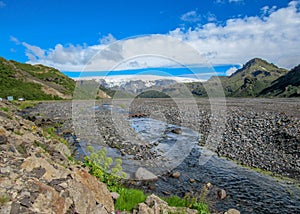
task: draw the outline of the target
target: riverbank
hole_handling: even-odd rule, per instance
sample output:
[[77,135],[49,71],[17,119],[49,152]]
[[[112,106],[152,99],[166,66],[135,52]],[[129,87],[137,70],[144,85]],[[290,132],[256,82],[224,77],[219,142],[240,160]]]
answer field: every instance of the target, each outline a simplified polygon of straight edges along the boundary
[[[98,144],[100,139],[107,145],[126,157],[128,156],[135,160],[149,160],[154,159],[159,155],[152,150],[153,145],[145,144],[141,136],[121,124],[117,118],[121,115],[128,115],[128,111],[137,114],[143,114],[167,123],[191,128],[205,134],[200,143],[204,145],[211,127],[210,117],[213,113],[208,99],[197,100],[196,104],[190,100],[148,100],[138,99],[133,102],[126,100],[113,100],[111,104],[98,102],[95,107],[92,103],[81,102],[72,103],[68,102],[48,103],[43,103],[30,110],[30,114],[24,114],[30,119],[42,124],[57,124],[57,127],[71,144],[77,144],[83,141],[89,144]],[[229,99],[226,104],[225,131],[217,148],[217,153],[224,152],[225,156],[237,160],[240,164],[242,160],[252,160],[250,166],[257,164],[262,168],[267,166],[276,173],[297,179],[297,174],[299,170],[297,163],[299,141],[297,140],[299,136],[295,130],[299,129],[298,111],[299,107],[299,100],[241,99]],[[241,169],[233,163],[221,161],[214,156],[204,165],[199,165],[199,159],[201,155],[198,150],[192,150],[182,163],[172,171],[158,177],[157,182],[145,184],[138,182],[134,185],[163,196],[174,194],[181,196],[188,194],[197,194],[205,183],[211,182],[217,188],[225,189],[228,197],[224,200],[216,200],[215,195],[207,196],[213,201],[217,210],[225,210],[232,207],[240,210],[244,213],[256,213],[267,212],[278,213],[290,210],[296,210],[299,205],[299,191],[288,184],[280,183],[274,179],[267,177],[246,169]],[[82,117],[77,124],[72,122],[72,113],[80,112]],[[222,125],[213,121],[215,126],[213,130],[217,130]],[[178,171],[180,175],[177,179],[171,175]],[[282,147],[276,143],[277,139],[286,146]],[[293,169],[295,173],[290,173],[289,169]],[[77,138],[73,137],[72,133],[76,133]],[[219,111],[225,110],[222,105]],[[99,136],[94,136],[96,130]],[[163,132],[163,137],[169,135]],[[290,164],[286,162],[290,159]],[[191,183],[191,179],[196,181]]]
[[[146,195],[141,191],[134,189],[128,189],[123,186],[119,179],[110,175],[106,172],[103,164],[97,159],[95,163],[92,159],[87,159],[83,162],[74,160],[70,145],[60,136],[55,133],[58,127],[62,128],[63,124],[57,121],[54,123],[48,118],[43,118],[43,113],[28,118],[36,122],[30,121],[19,116],[20,103],[4,102],[0,102],[0,173],[0,213],[96,213],[103,214],[120,213],[124,214],[135,213],[140,214],[157,212],[184,213],[195,214],[199,212],[204,213],[209,213],[208,206],[202,201],[190,201],[177,198],[176,201],[165,202],[158,197],[152,194]],[[114,169],[121,173],[120,162],[116,161],[120,165],[114,165]],[[109,161],[111,157],[101,156],[104,160]],[[31,104],[28,108],[34,108]],[[34,118],[39,116],[41,120]],[[105,174],[105,180],[101,175]]]
[[[152,118],[162,120],[170,124],[174,124],[190,128],[203,134],[200,145],[213,145],[216,153],[220,156],[228,158],[237,162],[243,165],[272,172],[279,175],[300,180],[300,115],[299,111],[300,107],[300,103],[298,99],[226,99],[226,106],[222,102],[221,110],[226,112],[226,115],[222,115],[224,124],[217,124],[213,119],[211,106],[208,99],[198,99],[196,106],[193,100],[176,100],[174,101],[166,99],[162,100],[154,99],[137,99],[131,103],[127,100],[114,100],[113,104],[131,112],[148,115]],[[138,139],[142,142],[138,135],[129,129],[123,130],[118,130],[114,127],[119,126],[114,120],[114,116],[104,111],[97,111],[97,118],[95,124],[102,125],[99,129],[100,134],[104,139],[104,143],[113,148],[118,148],[122,153],[127,154],[134,155],[136,159],[150,159],[155,157],[154,153],[149,152],[150,147],[142,143],[134,142],[137,146],[133,149],[130,142]],[[39,105],[37,111],[30,112],[31,116],[38,120],[40,118],[42,123],[49,119],[54,123],[64,121],[63,132],[70,132],[75,131],[71,120],[72,116],[72,102],[52,102]],[[222,138],[214,144],[213,139],[210,132],[217,130],[220,125],[224,125],[224,132],[220,134]],[[94,141],[93,136],[96,127],[91,127],[90,133],[80,133],[89,142]],[[84,124],[78,123],[77,129],[87,131],[90,124]],[[77,110],[81,107],[76,107]]]

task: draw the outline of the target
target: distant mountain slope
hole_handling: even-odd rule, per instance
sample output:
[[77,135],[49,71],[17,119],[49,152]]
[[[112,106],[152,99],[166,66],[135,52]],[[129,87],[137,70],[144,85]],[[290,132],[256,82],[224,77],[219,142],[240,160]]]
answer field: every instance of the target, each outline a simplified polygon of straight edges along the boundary
[[41,65],[35,65],[25,64],[14,61],[10,61],[0,57],[0,97],[14,96],[16,98],[22,97],[26,99],[37,100],[64,99],[68,99],[72,98],[72,94],[75,87],[75,81],[69,78],[56,69],[48,67]]
[[77,81],[76,82],[76,87],[74,91],[73,98],[74,99],[86,100],[97,99],[106,99],[111,98],[113,93],[111,90],[104,87],[98,82],[94,80],[79,80]]
[[266,61],[258,58],[254,58],[246,63],[241,69],[239,69],[229,77],[222,76],[222,77],[212,77],[207,81],[203,83],[191,83],[187,84],[187,86],[195,96],[207,96],[206,90],[212,89],[216,84],[216,78],[221,82],[224,90],[225,95],[231,97],[255,97],[259,95],[261,91],[267,87],[271,86],[272,82],[279,78],[287,73],[287,69],[280,68],[273,64],[269,63]]
[[270,86],[274,80],[287,73],[287,69],[280,68],[273,64],[269,63],[266,61],[258,58],[254,58],[245,64],[244,66],[222,82],[225,89],[225,93],[230,96],[239,97],[251,97],[256,96],[265,88]]
[[280,77],[276,80],[274,81],[270,87],[268,87],[261,91],[260,95],[263,96],[269,96],[288,97],[299,97],[300,95],[300,64],[294,68],[285,75]]

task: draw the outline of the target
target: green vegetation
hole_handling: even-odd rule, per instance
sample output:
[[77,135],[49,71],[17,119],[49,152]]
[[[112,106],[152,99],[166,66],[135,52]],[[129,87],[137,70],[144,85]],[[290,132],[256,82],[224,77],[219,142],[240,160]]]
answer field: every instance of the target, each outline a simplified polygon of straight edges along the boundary
[[5,59],[0,57],[0,97],[5,98],[8,96],[13,96],[15,99],[20,98],[24,98],[27,100],[56,100],[63,99],[55,94],[50,93],[45,93],[44,86],[46,86],[63,94],[67,95],[71,95],[75,87],[75,81],[67,77],[61,73],[56,69],[40,65],[34,65],[19,63],[18,62],[5,60]]
[[[84,165],[89,168],[91,174],[98,178],[101,182],[105,183],[110,191],[116,192],[120,194],[120,197],[116,200],[115,207],[116,210],[127,211],[131,211],[135,208],[137,208],[139,203],[144,202],[147,196],[140,190],[129,188],[124,187],[122,184],[122,178],[127,177],[126,173],[122,172],[122,168],[121,166],[122,162],[121,159],[117,159],[113,160],[112,158],[106,156],[106,150],[103,148],[97,151],[91,146],[88,146],[86,149],[89,155],[84,158]],[[181,207],[187,207],[198,210],[199,214],[208,214],[209,210],[208,206],[204,201],[207,193],[203,190],[199,199],[193,198],[184,198],[182,199],[176,196],[173,196],[169,198],[163,198],[170,206]]]
[[[21,63],[13,61],[11,61],[16,67],[22,70],[27,72],[33,76],[45,82],[50,82],[55,84],[58,86],[57,89],[61,89],[59,91],[65,94],[70,94],[74,91],[75,87],[75,82],[63,74],[58,70],[53,68],[42,65],[33,65]],[[59,86],[64,86],[60,88]]]
[[1,107],[1,110],[7,112],[9,111],[9,108],[7,107]]
[[[57,126],[58,126],[60,125],[56,124],[55,125],[55,127],[51,127],[44,127],[43,134],[44,137],[48,139],[53,139],[58,141],[59,142],[64,144],[69,147],[69,145],[67,141],[63,138],[57,135],[56,133],[57,129],[55,128]],[[33,130],[35,129],[33,126]]]
[[140,190],[134,189],[121,188],[117,191],[120,195],[115,204],[115,208],[116,210],[127,211],[132,211],[132,210],[137,208],[139,203],[141,203],[145,201],[147,196]]
[[142,93],[137,96],[139,98],[169,98],[171,97],[167,94],[159,91],[153,90],[148,90],[150,91],[146,91]]
[[279,78],[275,81],[273,83],[271,86],[261,91],[260,95],[263,96],[271,96],[271,97],[275,96],[284,97],[300,97],[300,65],[298,65],[285,75]]
[[42,143],[35,140],[34,143],[35,146],[38,147],[42,148],[44,151],[47,151],[47,146]]
[[18,109],[22,110],[28,108],[32,108],[38,103],[31,101],[23,101],[17,104],[18,105]]
[[48,134],[47,138],[51,138],[52,139],[58,137],[55,133],[56,129],[53,127],[48,127],[46,130],[47,134]]
[[17,151],[21,154],[26,154],[27,152],[26,148],[24,144],[19,144],[21,145],[18,145],[16,149],[17,149]]
[[87,155],[84,159],[84,165],[89,168],[91,174],[98,178],[101,182],[105,183],[110,191],[119,193],[120,195],[116,202],[115,207],[118,210],[122,210],[131,211],[132,209],[137,207],[139,203],[145,201],[146,197],[142,191],[134,189],[129,189],[122,186],[121,178],[127,178],[127,174],[123,172],[121,166],[122,160],[118,158],[114,160],[110,157],[106,157],[106,150],[103,148],[97,151],[96,152],[92,146],[88,146],[86,149],[89,154],[89,158]]
[[[216,88],[217,80],[222,84],[224,90],[225,96],[232,97],[255,97],[260,96],[262,91],[273,84],[273,82],[279,78],[284,76],[287,74],[287,70],[278,67],[264,60],[257,58],[255,58],[246,63],[243,67],[235,72],[235,73],[228,77],[226,76],[220,77],[213,76],[207,81],[203,83],[187,83],[186,85],[192,93],[196,96],[207,97],[209,93],[208,92],[212,91]],[[290,93],[294,95],[297,89],[293,88]],[[216,96],[220,96],[223,94],[216,94]]]
[[119,157],[114,160],[110,157],[106,157],[106,150],[103,148],[97,151],[96,152],[92,146],[88,146],[86,149],[89,153],[89,157],[85,155],[84,161],[84,165],[90,169],[90,173],[96,177],[101,181],[106,184],[109,190],[112,191],[118,191],[121,187],[121,179],[127,177],[127,174],[122,171],[122,161]]
[[93,80],[86,80],[88,81],[81,80],[76,83],[76,87],[74,91],[73,99],[80,100],[93,100],[97,99],[99,83]]
[[115,97],[114,96],[116,92],[116,91],[109,89],[105,87],[100,84],[99,89],[101,90],[111,97]]
[[189,208],[198,210],[198,213],[201,214],[208,214],[210,213],[208,205],[205,203],[205,199],[207,192],[203,190],[199,199],[195,197],[191,197],[179,198],[178,196],[174,196],[163,198],[163,200],[167,202],[169,206],[178,207],[187,207]]
[[6,194],[1,194],[0,197],[0,205],[3,206],[5,204],[10,201],[10,197]]

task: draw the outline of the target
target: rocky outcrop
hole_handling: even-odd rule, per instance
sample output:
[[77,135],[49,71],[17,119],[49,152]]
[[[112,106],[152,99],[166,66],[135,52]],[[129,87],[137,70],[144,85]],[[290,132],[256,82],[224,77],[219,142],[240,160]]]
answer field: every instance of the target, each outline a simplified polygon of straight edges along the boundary
[[70,152],[68,147],[57,139],[51,139],[39,128],[32,122],[24,119],[14,114],[15,108],[10,104],[0,102],[0,165],[1,169],[0,180],[0,194],[1,202],[0,213],[97,213],[102,214],[114,212],[114,206],[112,197],[105,184],[100,182],[79,165],[75,165],[68,160],[68,156]]
[[163,213],[161,214],[176,213],[195,214],[199,213],[197,212],[199,211],[187,208],[170,207],[166,202],[162,200],[158,197],[152,194],[153,195],[148,196],[145,202],[144,203],[140,203],[139,206],[137,213],[140,214],[150,214]]

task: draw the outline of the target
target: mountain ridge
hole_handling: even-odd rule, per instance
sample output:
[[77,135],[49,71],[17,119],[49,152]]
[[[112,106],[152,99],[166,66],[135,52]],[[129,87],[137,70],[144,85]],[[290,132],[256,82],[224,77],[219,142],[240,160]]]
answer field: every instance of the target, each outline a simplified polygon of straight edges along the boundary
[[260,95],[262,96],[266,96],[293,97],[299,97],[300,95],[300,63],[299,65],[295,67],[285,75],[280,77],[276,80],[274,81],[270,87],[268,87],[261,91]]
[[[179,83],[171,79],[152,80],[145,81],[132,79],[119,86],[112,87],[103,80],[79,80],[75,81],[56,69],[42,65],[33,65],[21,63],[0,57],[0,97],[13,96],[17,98],[21,98],[36,100],[67,99],[105,98],[103,99],[112,98],[147,97],[151,98],[168,96],[179,98],[189,96],[204,97],[208,97],[208,91],[214,91],[217,85],[222,84],[223,90],[213,96],[237,97],[296,97],[300,96],[300,64],[289,71],[265,60],[258,58],[254,58],[245,63],[241,68],[229,76],[213,76],[205,82],[195,82]],[[74,90],[78,88],[76,92],[74,95]]]
[[196,83],[188,84],[187,85],[195,96],[208,96],[206,90],[210,88],[213,88],[216,83],[217,79],[221,82],[224,90],[225,96],[230,97],[257,97],[261,96],[261,92],[266,88],[271,87],[274,82],[279,78],[288,74],[289,72],[288,70],[279,67],[262,59],[258,58],[253,58],[247,62],[239,69],[234,73],[229,76],[212,76],[209,80],[205,82],[200,84]]

